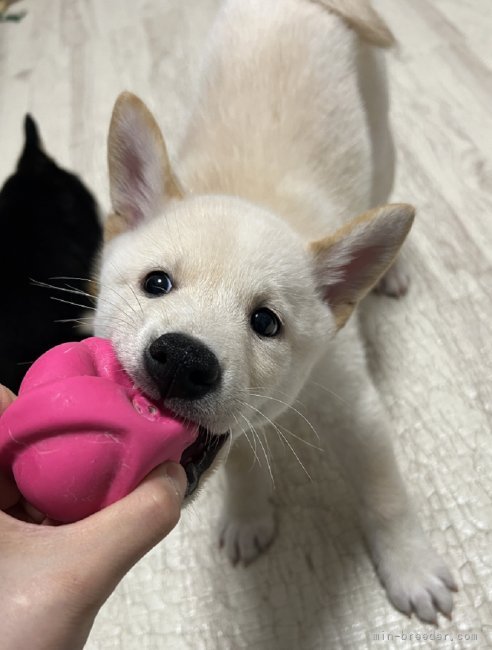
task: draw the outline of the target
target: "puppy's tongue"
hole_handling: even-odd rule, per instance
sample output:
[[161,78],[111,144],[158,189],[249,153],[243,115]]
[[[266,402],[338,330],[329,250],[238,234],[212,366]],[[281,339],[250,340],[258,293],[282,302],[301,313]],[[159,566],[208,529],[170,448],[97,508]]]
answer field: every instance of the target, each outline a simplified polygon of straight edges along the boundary
[[110,341],[92,337],[80,343],[67,343],[52,349],[35,362],[22,382],[18,397],[0,419],[0,469],[11,473],[20,491],[27,501],[52,519],[62,522],[77,521],[116,501],[132,491],[153,468],[166,461],[179,462],[184,450],[196,440],[199,432],[197,425],[183,422],[137,389],[117,359]]

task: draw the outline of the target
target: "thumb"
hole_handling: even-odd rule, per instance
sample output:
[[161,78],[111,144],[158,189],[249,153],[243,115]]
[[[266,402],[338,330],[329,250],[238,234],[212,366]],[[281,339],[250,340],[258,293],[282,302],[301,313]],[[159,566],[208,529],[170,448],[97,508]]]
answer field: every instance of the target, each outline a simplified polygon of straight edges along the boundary
[[74,531],[79,528],[79,539],[87,549],[84,555],[85,569],[94,576],[100,586],[100,595],[105,599],[129,569],[144,555],[170,532],[178,522],[187,482],[184,470],[178,463],[166,463],[153,470],[134,491],[119,501],[87,518],[70,526]]
[[0,384],[0,416],[6,409],[15,399],[15,395],[6,387]]

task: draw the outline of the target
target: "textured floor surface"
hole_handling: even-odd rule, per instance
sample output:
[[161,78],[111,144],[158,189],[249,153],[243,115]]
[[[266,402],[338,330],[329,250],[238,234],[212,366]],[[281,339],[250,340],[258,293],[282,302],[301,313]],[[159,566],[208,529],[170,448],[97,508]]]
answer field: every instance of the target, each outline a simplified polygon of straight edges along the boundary
[[[170,537],[146,557],[127,577],[101,611],[87,646],[91,650],[223,649],[284,650],[391,648],[492,648],[492,431],[492,60],[490,0],[377,0],[376,4],[396,34],[400,47],[389,55],[393,106],[392,117],[400,156],[394,199],[415,203],[419,216],[407,251],[413,278],[411,293],[401,302],[370,296],[362,311],[373,373],[393,418],[397,454],[427,532],[457,574],[460,586],[452,622],[443,621],[438,630],[403,617],[389,606],[365,552],[343,483],[327,458],[299,447],[298,452],[314,478],[310,483],[293,459],[282,454],[275,468],[280,534],[270,552],[249,568],[232,568],[218,550],[215,527],[220,513],[221,476],[216,476]],[[155,109],[173,152],[180,134],[206,31],[218,4],[218,0],[26,0],[11,8],[29,12],[21,23],[0,23],[0,180],[11,171],[21,144],[21,118],[28,109],[38,119],[47,148],[63,163],[81,173],[106,208],[105,140],[112,103],[124,87],[138,93]]]

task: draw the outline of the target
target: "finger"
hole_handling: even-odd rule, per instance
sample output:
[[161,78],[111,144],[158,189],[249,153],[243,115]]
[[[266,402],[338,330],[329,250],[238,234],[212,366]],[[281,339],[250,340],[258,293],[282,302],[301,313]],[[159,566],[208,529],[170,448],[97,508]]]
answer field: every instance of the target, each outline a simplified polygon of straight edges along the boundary
[[15,395],[6,387],[0,384],[0,416],[4,412],[11,402],[15,400]]
[[[6,477],[0,472],[0,510],[5,510],[11,507],[18,502],[20,495],[14,483]],[[6,387],[0,384],[0,417],[13,400],[15,400],[15,395]]]
[[83,544],[84,562],[88,571],[95,571],[100,577],[105,574],[108,581],[108,587],[111,591],[115,585],[130,568],[146,553],[169,533],[178,522],[187,482],[185,473],[182,467],[175,463],[168,463],[157,468],[128,496],[86,519],[72,525],[71,528],[80,530],[80,534],[74,538]]
[[14,483],[0,472],[0,510],[6,510],[10,508],[18,502],[20,497],[20,493]]

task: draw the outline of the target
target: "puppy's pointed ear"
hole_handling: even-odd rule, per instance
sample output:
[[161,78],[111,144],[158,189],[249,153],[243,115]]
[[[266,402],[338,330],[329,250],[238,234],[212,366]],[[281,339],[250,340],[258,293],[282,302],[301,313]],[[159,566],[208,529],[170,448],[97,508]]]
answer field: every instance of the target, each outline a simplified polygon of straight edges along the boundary
[[42,144],[37,124],[31,115],[27,113],[24,119],[25,147],[31,149],[37,150],[42,149]]
[[108,139],[108,159],[111,201],[114,212],[110,219],[110,228],[115,234],[157,215],[166,201],[173,198],[182,198],[183,194],[180,185],[171,168],[163,136],[153,116],[143,102],[137,96],[125,91],[118,97],[113,110]]
[[47,165],[54,164],[51,158],[44,152],[37,124],[30,114],[26,114],[24,121],[24,130],[25,140],[23,149],[18,161],[17,168],[18,171],[29,172],[33,173],[40,172],[46,169]]
[[405,204],[392,204],[377,208],[363,214],[338,230],[334,235],[311,243],[309,249],[314,259],[315,274],[320,292],[335,316],[336,325],[338,329],[344,325],[357,304],[370,290],[391,265],[412,225],[415,211],[412,206]]

